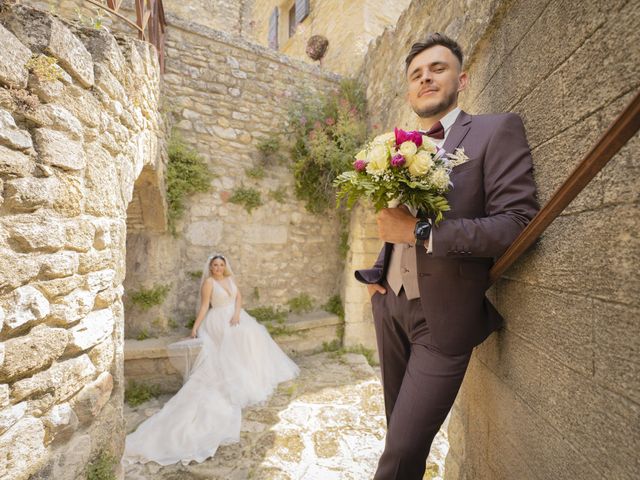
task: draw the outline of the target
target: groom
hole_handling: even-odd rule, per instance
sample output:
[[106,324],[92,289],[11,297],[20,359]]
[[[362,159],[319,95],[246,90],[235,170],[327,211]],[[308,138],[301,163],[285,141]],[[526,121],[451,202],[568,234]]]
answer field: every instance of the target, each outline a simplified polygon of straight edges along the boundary
[[521,119],[515,114],[469,115],[457,107],[458,93],[467,87],[468,77],[462,69],[463,55],[460,46],[452,39],[437,33],[413,45],[406,59],[407,101],[419,118],[420,126],[433,141],[450,153],[461,147],[469,160],[453,168],[450,178],[453,186],[447,196],[451,209],[437,226],[428,218],[415,217],[405,207],[384,209],[377,217],[380,238],[386,242],[373,268],[356,271],[356,278],[367,285],[370,293],[381,365],[388,430],[385,447],[374,480],[422,480],[430,445],[452,406],[464,376],[473,348],[502,325],[502,318],[485,296],[489,283],[488,273],[495,259],[501,256],[538,210],[530,153]]

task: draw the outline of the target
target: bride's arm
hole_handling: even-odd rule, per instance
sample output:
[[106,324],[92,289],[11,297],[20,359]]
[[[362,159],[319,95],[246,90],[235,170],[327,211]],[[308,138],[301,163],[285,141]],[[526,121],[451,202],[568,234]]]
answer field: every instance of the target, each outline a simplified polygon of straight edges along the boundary
[[236,291],[237,291],[235,303],[235,309],[233,317],[231,321],[231,325],[236,325],[239,323],[240,319],[240,314],[242,307],[242,299],[240,291],[236,284]]
[[197,331],[207,312],[209,308],[210,300],[212,289],[212,283],[207,279],[203,284],[201,288],[201,301],[200,308],[192,329],[191,336],[193,338],[197,337]]

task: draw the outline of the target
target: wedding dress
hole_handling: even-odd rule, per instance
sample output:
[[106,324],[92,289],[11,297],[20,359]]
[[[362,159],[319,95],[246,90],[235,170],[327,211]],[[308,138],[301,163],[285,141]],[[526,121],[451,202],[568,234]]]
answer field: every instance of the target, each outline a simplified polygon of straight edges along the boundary
[[231,290],[227,291],[221,284],[212,279],[213,285],[209,310],[198,330],[198,338],[186,340],[169,346],[174,353],[182,348],[189,350],[196,344],[201,344],[201,350],[192,366],[187,370],[183,387],[165,404],[161,410],[141,424],[136,431],[127,436],[123,463],[154,461],[161,465],[169,465],[180,461],[185,464],[192,460],[200,462],[214,455],[219,445],[238,442],[240,436],[241,408],[267,400],[279,383],[296,377],[299,372],[298,366],[278,347],[265,328],[242,309],[239,324],[234,326],[229,324],[234,312],[237,288],[229,276]]

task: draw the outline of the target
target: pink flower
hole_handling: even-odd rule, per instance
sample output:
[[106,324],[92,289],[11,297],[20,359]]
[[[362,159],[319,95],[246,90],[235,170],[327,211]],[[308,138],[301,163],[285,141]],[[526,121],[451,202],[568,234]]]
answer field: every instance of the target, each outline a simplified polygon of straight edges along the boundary
[[332,118],[327,118],[325,121],[325,123],[329,126],[331,126],[335,124],[335,120]]
[[422,135],[416,131],[412,131],[408,132],[397,128],[395,128],[396,146],[399,147],[403,143],[407,141],[412,141],[419,148],[422,144]]
[[391,165],[394,167],[401,167],[406,163],[406,159],[405,158],[402,154],[397,154],[391,158]]
[[354,169],[358,172],[361,172],[365,170],[366,168],[366,161],[364,160],[356,160],[353,164]]

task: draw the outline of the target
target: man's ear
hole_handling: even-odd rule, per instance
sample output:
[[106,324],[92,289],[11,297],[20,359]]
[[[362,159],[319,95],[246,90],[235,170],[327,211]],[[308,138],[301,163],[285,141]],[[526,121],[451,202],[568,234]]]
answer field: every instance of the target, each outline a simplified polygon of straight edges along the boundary
[[459,86],[456,92],[460,92],[467,88],[469,82],[469,78],[466,72],[464,71],[459,74]]

